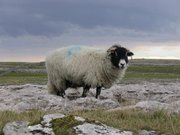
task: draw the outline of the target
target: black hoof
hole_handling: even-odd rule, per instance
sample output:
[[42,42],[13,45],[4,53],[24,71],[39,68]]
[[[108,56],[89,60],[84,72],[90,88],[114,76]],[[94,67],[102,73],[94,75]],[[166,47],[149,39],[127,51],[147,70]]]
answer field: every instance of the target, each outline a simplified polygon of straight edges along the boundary
[[62,92],[58,91],[57,94],[57,96],[62,96],[60,97],[65,98],[64,95],[65,97],[65,92]]
[[82,97],[84,98],[88,95],[83,94]]

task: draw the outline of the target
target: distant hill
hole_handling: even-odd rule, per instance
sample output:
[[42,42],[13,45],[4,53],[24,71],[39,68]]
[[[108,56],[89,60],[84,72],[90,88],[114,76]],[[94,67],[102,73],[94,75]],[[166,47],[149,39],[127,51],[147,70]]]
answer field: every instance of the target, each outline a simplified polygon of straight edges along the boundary
[[180,60],[176,60],[166,59],[132,59],[131,61],[130,59],[130,64],[135,65],[163,65],[161,66],[166,65],[164,66],[171,65],[175,65],[180,66]]

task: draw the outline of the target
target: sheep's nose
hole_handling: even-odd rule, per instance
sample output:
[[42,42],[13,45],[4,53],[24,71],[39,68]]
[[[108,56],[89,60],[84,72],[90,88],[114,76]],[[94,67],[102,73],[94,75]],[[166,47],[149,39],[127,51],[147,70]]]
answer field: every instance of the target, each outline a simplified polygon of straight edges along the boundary
[[125,64],[122,64],[121,62],[121,68],[125,68],[124,67]]
[[123,69],[126,65],[126,63],[124,59],[121,59],[119,63],[119,67]]

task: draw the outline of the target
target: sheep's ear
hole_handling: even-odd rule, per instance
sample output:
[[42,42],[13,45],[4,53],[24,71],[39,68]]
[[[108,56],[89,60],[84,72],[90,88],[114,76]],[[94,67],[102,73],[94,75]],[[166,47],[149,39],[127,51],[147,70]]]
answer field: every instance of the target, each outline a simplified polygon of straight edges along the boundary
[[127,56],[133,56],[135,54],[132,52],[128,51],[127,54]]
[[116,53],[116,51],[117,47],[115,46],[110,47],[107,51],[108,55],[110,55]]

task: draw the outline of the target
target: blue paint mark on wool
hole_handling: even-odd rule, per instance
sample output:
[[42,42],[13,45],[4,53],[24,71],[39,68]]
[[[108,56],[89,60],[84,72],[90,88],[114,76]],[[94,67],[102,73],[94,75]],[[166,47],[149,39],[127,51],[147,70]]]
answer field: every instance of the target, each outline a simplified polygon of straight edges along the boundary
[[81,49],[82,48],[78,46],[75,46],[68,48],[67,52],[67,56],[70,57],[74,56],[75,54],[79,53],[79,52]]

